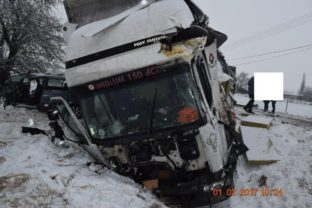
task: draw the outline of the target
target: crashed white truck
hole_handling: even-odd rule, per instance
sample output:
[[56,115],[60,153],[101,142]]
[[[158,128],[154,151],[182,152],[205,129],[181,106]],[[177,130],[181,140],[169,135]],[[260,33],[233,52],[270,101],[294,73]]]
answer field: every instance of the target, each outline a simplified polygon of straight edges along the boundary
[[218,49],[227,39],[226,35],[209,27],[207,17],[191,0],[84,0],[65,0],[65,6],[69,22],[64,25],[64,36],[67,42],[66,75],[67,85],[79,97],[83,118],[77,118],[63,98],[52,98],[62,119],[76,136],[76,141],[99,161],[118,173],[129,177],[149,189],[167,204],[177,204],[188,207],[213,204],[227,199],[226,190],[234,187],[234,178],[238,156],[247,150],[235,132],[235,118],[231,96],[234,77],[232,68],[228,66]]

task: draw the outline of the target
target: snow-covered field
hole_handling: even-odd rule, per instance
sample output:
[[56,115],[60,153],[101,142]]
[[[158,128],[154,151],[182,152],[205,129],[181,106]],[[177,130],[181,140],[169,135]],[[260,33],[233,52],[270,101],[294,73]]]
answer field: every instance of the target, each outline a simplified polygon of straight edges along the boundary
[[0,108],[0,207],[5,208],[14,207],[18,208],[33,207],[59,208],[68,207],[121,208],[129,207],[136,208],[155,208],[166,207],[152,195],[129,179],[118,175],[109,171],[100,170],[101,175],[93,171],[100,169],[95,165],[87,166],[87,163],[92,161],[88,154],[83,151],[78,147],[71,147],[67,149],[61,148],[54,145],[50,142],[46,136],[40,135],[33,136],[21,133],[21,126],[29,126],[33,123],[33,127],[44,129],[48,129],[48,121],[46,115],[35,111],[26,110],[22,108],[10,108],[5,111]]
[[[283,100],[285,101],[278,101],[276,104],[276,112],[279,113],[284,113],[292,115],[307,117],[312,119],[312,103],[310,103],[310,106],[308,103],[304,104],[288,102],[288,107],[287,104],[287,100]],[[235,97],[234,97],[238,102],[238,104],[245,105],[249,100],[249,98],[247,94],[235,94]],[[261,101],[255,101],[255,103],[260,109],[264,109],[264,103]],[[271,103],[269,103],[269,109],[271,112],[272,108]]]
[[[93,165],[88,167],[87,163],[93,159],[78,147],[72,146],[68,149],[57,147],[50,142],[46,136],[40,135],[21,134],[21,126],[30,126],[43,129],[48,129],[48,121],[45,115],[36,111],[22,108],[10,108],[6,110],[0,109],[0,207],[74,207],[119,208],[130,207],[137,208],[141,207],[154,208],[166,207],[147,191],[142,188],[129,179],[118,175],[112,172],[100,170],[101,174],[92,171],[100,167]],[[269,165],[248,165],[244,157],[241,157],[238,166],[236,186],[237,195],[222,203],[212,207],[217,208],[225,207],[238,208],[262,207],[275,208],[312,207],[312,124],[300,117],[283,115],[274,118],[273,125],[270,132],[275,152],[282,157],[282,161]],[[282,190],[282,196],[261,196],[260,191],[254,196],[240,196],[240,191],[244,189],[261,189],[261,185],[271,190],[275,189]],[[237,107],[238,118],[242,109]],[[262,114],[259,109],[256,114]]]

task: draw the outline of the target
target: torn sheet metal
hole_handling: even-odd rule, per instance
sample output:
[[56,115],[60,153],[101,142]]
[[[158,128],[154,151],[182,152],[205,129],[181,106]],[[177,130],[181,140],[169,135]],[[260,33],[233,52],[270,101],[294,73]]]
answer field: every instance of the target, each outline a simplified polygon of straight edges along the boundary
[[195,38],[191,39],[171,45],[161,44],[161,48],[160,52],[169,58],[179,58],[181,57],[188,61],[188,60],[192,58],[195,52],[202,50],[203,50],[206,43],[207,38],[205,37],[198,37],[200,38]]

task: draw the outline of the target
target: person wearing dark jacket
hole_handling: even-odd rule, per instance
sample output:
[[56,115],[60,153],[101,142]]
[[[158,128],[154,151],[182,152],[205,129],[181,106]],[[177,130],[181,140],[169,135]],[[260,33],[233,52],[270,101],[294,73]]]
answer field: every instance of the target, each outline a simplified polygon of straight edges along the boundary
[[252,108],[253,108],[254,100],[254,77],[252,77],[248,82],[248,92],[250,100],[249,101],[244,107],[244,110],[249,113],[253,113]]

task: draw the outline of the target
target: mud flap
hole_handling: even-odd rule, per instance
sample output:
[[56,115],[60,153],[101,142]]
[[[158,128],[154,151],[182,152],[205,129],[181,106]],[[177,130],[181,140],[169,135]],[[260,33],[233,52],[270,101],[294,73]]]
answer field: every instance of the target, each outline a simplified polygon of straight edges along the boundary
[[233,138],[233,142],[232,142],[234,150],[237,155],[238,156],[239,156],[246,153],[249,149],[243,142],[241,135],[242,134],[237,133],[235,130],[230,130],[233,132],[230,132]]
[[47,135],[47,133],[43,130],[36,128],[26,127],[22,127],[22,133],[30,133],[32,135],[39,135],[37,134]]
[[232,139],[233,151],[235,151],[236,155],[239,156],[246,153],[249,149],[243,142],[241,134],[240,135],[237,131],[236,133],[234,126],[227,124],[221,121],[220,121],[217,123],[224,125],[225,130],[229,132]]

